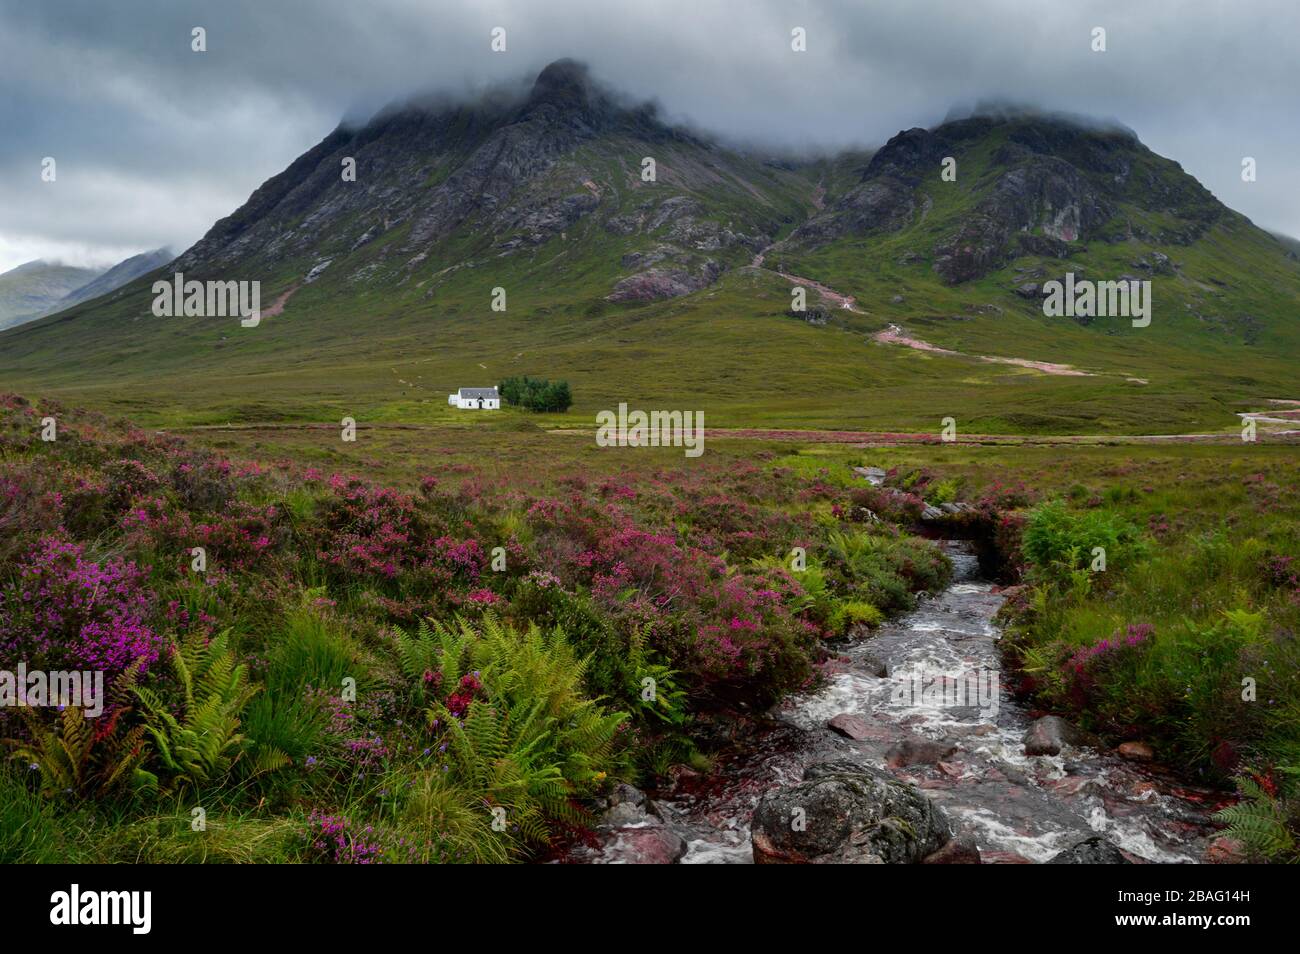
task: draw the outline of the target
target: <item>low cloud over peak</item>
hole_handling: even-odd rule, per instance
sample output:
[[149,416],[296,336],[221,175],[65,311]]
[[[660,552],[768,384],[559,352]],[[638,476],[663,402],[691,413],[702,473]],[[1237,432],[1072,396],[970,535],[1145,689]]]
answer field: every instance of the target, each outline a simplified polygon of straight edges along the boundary
[[[0,270],[40,256],[109,262],[159,245],[184,248],[343,120],[352,122],[423,90],[462,100],[513,83],[525,96],[545,67],[545,95],[578,95],[593,81],[637,101],[655,101],[667,118],[777,150],[828,150],[881,143],[903,128],[938,125],[959,102],[1034,102],[1042,110],[1116,120],[1156,151],[1177,160],[1228,204],[1276,231],[1300,234],[1300,127],[1289,120],[1300,72],[1293,50],[1300,12],[1290,0],[1248,0],[1228,6],[1209,0],[1191,0],[1173,7],[1112,2],[1034,8],[1012,0],[911,0],[893,3],[664,0],[647,8],[585,0],[485,5],[467,0],[430,6],[416,0],[286,2],[145,0],[111,8],[93,0],[57,0],[34,5],[0,0],[0,209]],[[1249,155],[1258,165],[1258,181],[1241,182],[1241,161]],[[41,181],[41,160],[57,159],[57,181]],[[791,49],[791,30],[806,31],[807,53]],[[192,30],[206,30],[206,53],[191,50]],[[1093,51],[1092,30],[1106,29],[1106,52]],[[492,51],[492,30],[505,29],[505,52]]]

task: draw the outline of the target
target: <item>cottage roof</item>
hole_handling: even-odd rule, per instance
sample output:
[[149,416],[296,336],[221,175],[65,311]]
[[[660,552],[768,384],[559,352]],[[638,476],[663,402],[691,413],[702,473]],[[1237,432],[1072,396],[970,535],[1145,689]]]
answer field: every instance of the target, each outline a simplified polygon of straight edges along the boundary
[[497,387],[491,387],[489,388],[460,388],[458,394],[464,398],[499,398]]

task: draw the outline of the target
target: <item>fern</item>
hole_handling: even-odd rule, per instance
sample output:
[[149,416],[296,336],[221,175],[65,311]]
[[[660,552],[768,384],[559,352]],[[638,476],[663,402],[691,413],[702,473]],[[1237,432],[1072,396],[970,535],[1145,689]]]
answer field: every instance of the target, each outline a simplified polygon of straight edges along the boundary
[[512,630],[491,614],[475,626],[463,619],[421,627],[415,637],[405,637],[398,650],[404,670],[411,674],[435,658],[444,675],[443,687],[453,686],[451,677],[472,669],[478,672],[488,698],[474,701],[460,720],[435,698],[427,708],[428,719],[446,731],[456,782],[481,795],[487,809],[504,808],[508,838],[535,844],[549,841],[551,821],[560,820],[576,824],[587,819],[574,800],[604,778],[625,713],[605,711],[597,701],[585,697],[582,683],[589,660],[578,657],[560,630],[547,634],[534,624],[523,632]]
[[426,683],[427,674],[440,673],[442,686],[453,687],[466,671],[464,663],[470,641],[475,638],[474,630],[462,621],[458,629],[438,624],[432,629],[426,621],[420,621],[416,634],[412,635],[399,630],[395,638],[395,647],[401,672],[413,682],[412,694],[417,705],[427,704],[429,687]]
[[42,793],[51,797],[68,794],[90,797],[138,794],[157,787],[157,778],[142,767],[148,752],[144,726],[136,726],[123,733],[118,730],[127,709],[114,710],[107,727],[98,731],[85,717],[79,706],[69,706],[63,710],[56,725],[47,727],[30,709],[20,709],[32,738],[28,743],[10,742],[16,747],[12,757],[36,766],[40,771]]
[[[227,634],[221,633],[205,645],[197,639],[175,647],[170,658],[182,696],[180,717],[171,711],[157,692],[143,687],[134,690],[143,707],[146,724],[171,790],[197,789],[228,774],[243,754],[248,740],[239,732],[241,712],[259,688],[247,685],[247,667],[238,663],[227,645]],[[272,771],[288,763],[287,755],[269,748],[259,752],[251,767],[253,774]]]
[[1243,797],[1242,801],[1217,813],[1214,818],[1228,825],[1228,834],[1239,841],[1251,856],[1272,861],[1279,860],[1293,862],[1300,861],[1292,828],[1294,823],[1285,800],[1277,797],[1264,789],[1255,778],[1243,776],[1236,779],[1238,789]]

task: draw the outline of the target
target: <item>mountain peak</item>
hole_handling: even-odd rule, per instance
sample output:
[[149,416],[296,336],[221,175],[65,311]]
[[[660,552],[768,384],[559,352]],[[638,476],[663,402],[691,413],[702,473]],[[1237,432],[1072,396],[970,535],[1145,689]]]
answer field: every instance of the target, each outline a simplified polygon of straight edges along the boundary
[[11,274],[29,272],[45,268],[51,267],[52,263],[48,262],[43,259],[37,259],[26,262],[15,267],[5,274]]
[[530,102],[549,102],[562,106],[582,106],[588,102],[592,86],[588,68],[584,63],[568,58],[564,58],[553,62],[544,68],[536,78],[530,96]]

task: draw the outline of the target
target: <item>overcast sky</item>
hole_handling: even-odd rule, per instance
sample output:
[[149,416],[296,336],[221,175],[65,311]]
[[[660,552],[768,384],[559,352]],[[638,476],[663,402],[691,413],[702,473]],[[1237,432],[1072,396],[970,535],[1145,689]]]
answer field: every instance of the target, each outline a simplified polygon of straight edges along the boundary
[[[668,116],[733,138],[782,147],[876,145],[903,128],[937,124],[955,104],[1003,97],[1122,121],[1150,147],[1178,161],[1224,201],[1265,227],[1300,236],[1300,56],[1300,4],[1293,0],[587,0],[0,0],[0,272],[35,257],[101,265],[161,244],[181,251],[348,115],[424,90],[466,91],[531,74],[563,55],[588,61],[596,77],[636,97],[657,99]],[[1241,159],[1257,159],[1258,181],[1241,182]],[[490,51],[490,30],[505,27],[507,52]],[[807,29],[807,53],[791,51],[792,28]],[[191,51],[192,28],[207,30],[207,53]],[[1106,28],[1107,52],[1091,51],[1091,30]],[[55,182],[40,178],[45,156],[57,161]]]

